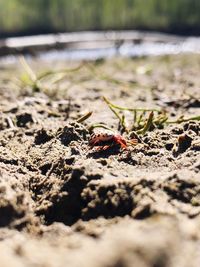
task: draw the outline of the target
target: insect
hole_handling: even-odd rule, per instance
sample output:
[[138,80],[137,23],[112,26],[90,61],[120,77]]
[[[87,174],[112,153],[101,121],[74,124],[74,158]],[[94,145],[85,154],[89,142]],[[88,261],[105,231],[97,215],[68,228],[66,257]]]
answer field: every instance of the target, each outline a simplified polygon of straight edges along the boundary
[[119,145],[121,148],[126,149],[127,149],[128,145],[136,145],[138,142],[138,140],[136,139],[127,140],[119,134],[109,133],[99,133],[95,134],[96,133],[92,134],[89,140],[89,144],[91,147],[98,146],[99,150],[105,150],[113,146]]

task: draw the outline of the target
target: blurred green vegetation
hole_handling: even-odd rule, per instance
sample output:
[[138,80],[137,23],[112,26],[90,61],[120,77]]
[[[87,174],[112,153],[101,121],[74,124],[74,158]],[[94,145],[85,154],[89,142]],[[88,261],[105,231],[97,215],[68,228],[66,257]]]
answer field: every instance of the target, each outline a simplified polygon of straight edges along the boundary
[[0,0],[0,31],[1,35],[25,34],[68,31],[91,30],[124,29],[131,29],[154,30],[185,34],[200,33],[200,0],[109,0],[23,0]]

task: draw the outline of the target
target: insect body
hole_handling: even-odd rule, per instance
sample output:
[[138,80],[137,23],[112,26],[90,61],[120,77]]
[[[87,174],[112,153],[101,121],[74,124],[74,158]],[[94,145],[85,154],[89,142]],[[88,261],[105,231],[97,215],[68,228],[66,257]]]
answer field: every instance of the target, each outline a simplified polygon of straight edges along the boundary
[[101,149],[104,150],[109,148],[113,146],[119,145],[122,148],[127,149],[128,144],[129,145],[133,145],[137,144],[137,139],[127,140],[119,134],[105,133],[100,133],[96,134],[92,134],[90,139],[89,141],[89,145],[92,147],[97,146]]

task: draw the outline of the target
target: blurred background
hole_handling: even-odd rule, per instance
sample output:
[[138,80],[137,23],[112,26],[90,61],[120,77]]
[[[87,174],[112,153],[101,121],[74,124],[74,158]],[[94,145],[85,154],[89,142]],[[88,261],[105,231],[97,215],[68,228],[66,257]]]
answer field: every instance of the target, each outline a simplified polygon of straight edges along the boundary
[[1,37],[49,33],[66,32],[88,30],[123,30],[128,29],[160,31],[184,35],[199,35],[200,31],[200,0],[109,0],[32,0],[0,0],[0,35]]

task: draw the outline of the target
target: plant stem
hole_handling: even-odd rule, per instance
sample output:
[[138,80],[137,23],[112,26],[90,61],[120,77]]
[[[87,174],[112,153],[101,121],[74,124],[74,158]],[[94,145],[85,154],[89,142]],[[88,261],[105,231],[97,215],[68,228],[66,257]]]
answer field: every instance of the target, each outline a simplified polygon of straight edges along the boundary
[[169,124],[174,124],[178,123],[187,122],[193,120],[195,120],[200,121],[200,116],[196,116],[192,117],[184,119],[185,118],[174,120],[176,121],[167,121],[164,123]]
[[108,106],[110,109],[115,115],[119,120],[119,122],[124,130],[128,133],[129,131],[126,126],[125,117],[123,114],[122,117],[119,115],[117,111],[113,108],[112,104],[110,104],[106,101],[105,101]]
[[111,108],[115,108],[120,110],[133,111],[146,111],[144,112],[148,111],[152,111],[159,112],[161,111],[157,109],[153,109],[137,108],[128,108],[119,106],[112,103],[105,97],[103,95],[103,100],[109,105],[113,107]]
[[149,115],[148,119],[146,123],[146,124],[143,129],[137,131],[137,134],[141,134],[144,135],[150,128],[153,122],[153,119],[154,115],[153,110]]

